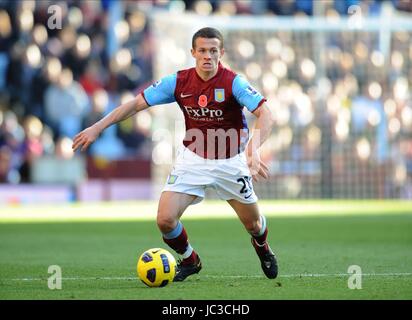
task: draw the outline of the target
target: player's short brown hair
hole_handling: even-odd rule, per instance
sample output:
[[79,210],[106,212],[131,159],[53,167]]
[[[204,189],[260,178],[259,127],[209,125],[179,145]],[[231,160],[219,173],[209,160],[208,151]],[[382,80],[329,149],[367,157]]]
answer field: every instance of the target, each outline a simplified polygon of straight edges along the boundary
[[209,38],[209,39],[213,38],[217,38],[220,42],[220,49],[224,48],[223,47],[223,37],[221,33],[217,29],[209,27],[206,27],[199,30],[193,35],[192,40],[192,48],[195,49],[195,42],[197,38]]

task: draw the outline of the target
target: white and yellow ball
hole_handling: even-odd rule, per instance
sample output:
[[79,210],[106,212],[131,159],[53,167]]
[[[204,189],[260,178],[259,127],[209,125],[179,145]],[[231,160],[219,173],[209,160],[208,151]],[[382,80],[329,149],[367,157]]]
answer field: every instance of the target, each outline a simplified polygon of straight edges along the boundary
[[150,287],[163,287],[172,282],[176,272],[176,261],[174,257],[171,253],[164,249],[160,248],[153,248],[144,252],[139,258],[137,264],[137,274],[139,278],[145,284]]

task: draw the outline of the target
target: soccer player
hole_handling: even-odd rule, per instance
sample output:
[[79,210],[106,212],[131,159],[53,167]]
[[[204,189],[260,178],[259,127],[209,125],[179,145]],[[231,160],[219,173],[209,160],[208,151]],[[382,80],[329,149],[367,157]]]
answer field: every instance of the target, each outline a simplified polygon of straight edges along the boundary
[[[178,151],[175,164],[162,191],[159,202],[157,216],[157,224],[162,234],[164,242],[181,256],[174,281],[182,281],[201,270],[202,266],[199,256],[189,243],[187,233],[179,219],[188,206],[199,202],[205,197],[205,188],[210,187],[214,188],[221,199],[226,200],[236,213],[251,237],[252,244],[259,258],[263,272],[270,279],[276,278],[278,273],[277,260],[267,241],[268,230],[265,217],[259,212],[256,195],[253,189],[253,181],[268,177],[268,168],[260,159],[259,148],[270,134],[274,120],[265,98],[250,85],[243,77],[224,67],[220,61],[224,53],[224,41],[220,32],[213,28],[202,28],[193,35],[191,53],[196,62],[195,67],[166,76],[144,90],[132,100],[119,106],[101,120],[76,135],[73,142],[73,151],[79,148],[83,151],[95,141],[104,129],[145,109],[156,105],[177,102],[185,117],[186,133],[183,144]],[[255,127],[250,137],[243,111],[244,107],[257,117]]]

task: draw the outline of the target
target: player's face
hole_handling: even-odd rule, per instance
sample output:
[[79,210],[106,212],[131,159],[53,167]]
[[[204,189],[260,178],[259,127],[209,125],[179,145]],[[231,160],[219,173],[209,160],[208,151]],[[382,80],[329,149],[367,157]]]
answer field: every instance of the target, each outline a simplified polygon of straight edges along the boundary
[[212,73],[216,71],[220,60],[224,53],[224,49],[220,47],[220,40],[216,38],[197,38],[195,41],[195,48],[192,48],[191,52],[193,57],[196,59],[196,67],[199,71],[207,73]]

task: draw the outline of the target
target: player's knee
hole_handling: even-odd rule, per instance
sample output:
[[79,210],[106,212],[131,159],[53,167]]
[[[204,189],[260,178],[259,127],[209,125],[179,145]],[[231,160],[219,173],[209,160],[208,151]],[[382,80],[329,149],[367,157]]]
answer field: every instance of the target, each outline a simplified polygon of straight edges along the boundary
[[172,231],[175,228],[176,224],[176,219],[175,219],[170,216],[169,216],[162,214],[159,212],[157,216],[157,223],[158,227],[163,233],[167,233]]
[[251,220],[253,221],[248,221],[244,223],[244,225],[248,233],[253,234],[259,233],[260,229],[260,225],[259,220]]

